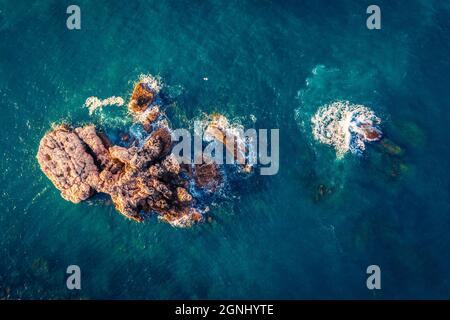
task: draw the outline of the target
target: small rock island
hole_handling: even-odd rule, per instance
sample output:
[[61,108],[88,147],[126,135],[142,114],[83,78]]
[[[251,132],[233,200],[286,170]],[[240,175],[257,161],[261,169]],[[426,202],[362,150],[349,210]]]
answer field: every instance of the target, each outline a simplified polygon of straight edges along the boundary
[[222,176],[218,166],[214,162],[192,165],[180,164],[171,152],[173,144],[169,127],[165,121],[157,121],[163,116],[157,103],[153,103],[158,95],[159,87],[154,78],[142,78],[135,86],[128,107],[129,112],[149,135],[141,145],[134,142],[127,135],[128,145],[122,146],[112,144],[109,138],[92,124],[76,128],[66,124],[57,125],[41,139],[37,155],[37,159],[42,170],[60,192],[65,200],[77,203],[88,199],[97,193],[109,194],[116,209],[128,218],[141,223],[149,214],[156,214],[161,219],[177,227],[189,227],[195,223],[204,221],[207,208],[202,208],[196,205],[197,200],[189,191],[189,186],[193,184],[198,188],[202,188],[214,193],[221,182]]

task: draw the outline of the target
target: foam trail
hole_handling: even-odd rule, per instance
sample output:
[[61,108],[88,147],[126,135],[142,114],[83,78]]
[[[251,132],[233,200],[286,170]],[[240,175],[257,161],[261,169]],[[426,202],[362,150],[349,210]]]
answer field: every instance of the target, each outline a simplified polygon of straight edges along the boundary
[[111,105],[122,106],[125,104],[124,99],[120,97],[113,96],[102,100],[94,96],[90,96],[92,97],[87,98],[84,105],[89,109],[89,115],[92,115],[95,110],[102,107]]

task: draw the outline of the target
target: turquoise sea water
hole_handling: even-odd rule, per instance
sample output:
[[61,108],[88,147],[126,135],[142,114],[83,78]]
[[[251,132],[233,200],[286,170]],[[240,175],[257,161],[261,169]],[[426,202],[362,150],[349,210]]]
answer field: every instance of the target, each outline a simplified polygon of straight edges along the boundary
[[[115,299],[232,298],[450,298],[450,248],[449,167],[450,1],[376,1],[382,12],[382,30],[369,31],[366,27],[366,9],[373,1],[88,1],[75,1],[81,7],[81,30],[71,32],[66,27],[68,1],[0,1],[0,164],[1,178],[0,205],[0,298],[24,299],[87,298]],[[179,230],[153,219],[141,225],[122,218],[106,200],[96,199],[77,205],[64,201],[39,168],[35,158],[39,141],[53,123],[65,120],[75,124],[93,122],[104,128],[126,126],[120,110],[109,109],[90,117],[82,105],[87,97],[129,96],[133,83],[141,73],[160,76],[173,103],[168,112],[173,127],[185,127],[204,112],[218,112],[239,120],[246,126],[280,129],[280,172],[273,176],[253,176],[235,185],[227,200],[212,209],[212,223]],[[385,136],[402,148],[402,155],[387,155],[379,145],[371,145],[362,157],[349,155],[338,162],[331,147],[318,144],[311,135],[310,119],[319,106],[340,98],[371,107],[382,119]],[[68,291],[65,285],[67,265],[78,264],[82,271],[82,291]],[[381,266],[382,290],[369,291],[366,287],[366,267],[373,264]],[[329,191],[320,196],[321,184]]]

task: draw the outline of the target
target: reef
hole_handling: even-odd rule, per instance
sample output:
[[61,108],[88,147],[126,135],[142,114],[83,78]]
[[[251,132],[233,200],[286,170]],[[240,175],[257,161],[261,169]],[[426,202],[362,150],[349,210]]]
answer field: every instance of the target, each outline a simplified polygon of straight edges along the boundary
[[138,222],[144,221],[146,217],[155,214],[162,220],[178,227],[188,227],[197,222],[205,221],[205,215],[208,210],[207,206],[201,206],[191,190],[198,189],[207,192],[217,192],[222,182],[223,177],[219,166],[213,162],[193,165],[179,163],[177,159],[171,152],[173,146],[171,132],[158,103],[159,84],[153,77],[144,77],[135,86],[128,107],[130,113],[148,135],[141,143],[126,133],[121,134],[121,145],[113,144],[109,138],[92,124],[76,127],[65,124],[56,125],[41,139],[37,155],[37,159],[42,170],[60,192],[65,200],[77,203],[88,199],[99,192],[109,195],[117,210],[126,217]]

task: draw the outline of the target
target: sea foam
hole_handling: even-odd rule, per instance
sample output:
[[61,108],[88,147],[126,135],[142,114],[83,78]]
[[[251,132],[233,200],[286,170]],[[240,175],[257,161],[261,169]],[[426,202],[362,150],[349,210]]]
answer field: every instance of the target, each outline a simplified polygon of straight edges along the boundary
[[361,154],[365,149],[365,143],[381,139],[382,134],[378,126],[381,121],[372,110],[367,107],[362,105],[352,104],[347,101],[339,101],[320,107],[311,120],[312,124],[312,132],[315,139],[320,142],[335,147],[337,158],[341,158],[349,151],[354,154]]
[[120,97],[113,96],[102,100],[97,97],[93,96],[92,96],[88,98],[87,98],[84,105],[89,109],[89,115],[92,115],[96,109],[101,108],[105,106],[115,105],[118,106],[123,106],[124,104],[124,98]]

